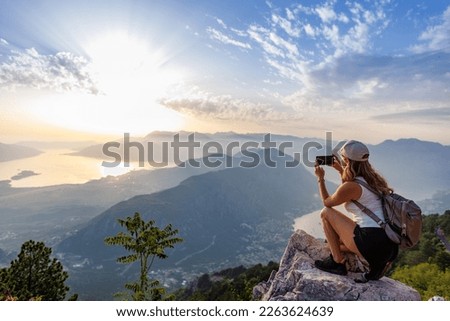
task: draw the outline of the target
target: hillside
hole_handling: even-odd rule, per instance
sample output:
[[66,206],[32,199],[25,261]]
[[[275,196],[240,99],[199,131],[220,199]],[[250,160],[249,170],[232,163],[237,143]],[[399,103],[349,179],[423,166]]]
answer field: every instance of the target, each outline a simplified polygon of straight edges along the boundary
[[[411,250],[402,251],[393,268],[389,273],[389,277],[394,277],[403,271],[404,278],[398,279],[419,291],[423,300],[428,300],[431,296],[437,295],[448,298],[450,294],[450,284],[442,284],[442,276],[448,276],[450,264],[450,252],[446,251],[437,237],[435,231],[439,226],[445,235],[450,235],[450,210],[440,215],[436,214],[424,216],[423,234],[419,245]],[[279,271],[279,262],[271,262],[266,266],[260,264],[247,268],[242,266],[202,275],[184,287],[174,292],[177,300],[186,300],[190,301],[199,300],[215,301],[222,300],[250,300],[255,299],[252,295],[253,288],[260,282],[267,288],[267,283],[273,282],[273,274],[271,278],[272,271]],[[418,264],[428,264],[428,268],[434,264],[438,266],[442,274],[433,274],[428,271],[427,279],[420,278]],[[333,282],[333,275],[325,275],[322,279],[323,289]],[[301,246],[299,250],[293,251],[297,253],[306,246]],[[312,243],[305,248],[313,248]],[[371,282],[374,287],[379,282]],[[316,286],[320,287],[321,283],[317,282]],[[387,284],[390,288],[393,284]],[[301,280],[296,282],[306,282]],[[260,285],[257,289],[262,289]],[[377,287],[376,291],[381,290]]]
[[[159,277],[166,278],[170,270],[175,273],[171,278],[178,278],[178,282],[185,280],[191,272],[194,275],[241,264],[253,264],[278,259],[292,230],[293,219],[301,213],[307,213],[321,206],[316,194],[316,179],[302,167],[292,168],[269,168],[263,165],[253,168],[232,168],[190,177],[176,187],[149,195],[137,196],[112,207],[91,221],[87,226],[59,244],[56,251],[65,258],[66,264],[75,272],[85,273],[94,272],[101,267],[103,277],[106,271],[115,271],[129,276],[130,271],[126,271],[114,262],[115,258],[123,254],[122,249],[105,245],[103,240],[107,236],[115,235],[119,230],[116,218],[124,218],[138,211],[145,220],[154,219],[159,227],[169,223],[179,230],[179,235],[185,241],[169,253],[169,259],[157,263],[156,269],[161,269]],[[91,288],[93,280],[89,278]],[[101,281],[96,275],[97,283]]]
[[405,194],[406,197],[421,200],[432,197],[432,195],[439,191],[450,191],[450,146],[445,146],[437,143],[422,141],[415,139],[401,139],[396,141],[388,140],[380,144],[369,147],[371,154],[371,162],[388,180],[394,189],[401,194]]
[[118,202],[129,199],[137,195],[148,194],[174,187],[186,178],[220,168],[194,168],[189,165],[184,168],[178,167],[149,170],[138,170],[116,177],[110,176],[97,180],[93,180],[83,184],[70,184],[30,188],[11,188],[7,181],[0,185],[0,213],[2,220],[0,227],[0,236],[4,250],[18,250],[21,244],[31,238],[45,241],[47,245],[53,245],[69,235],[77,228]]
[[38,150],[33,148],[14,144],[6,144],[0,143],[0,162],[4,162],[9,161],[25,158],[31,157],[39,155],[42,152]]

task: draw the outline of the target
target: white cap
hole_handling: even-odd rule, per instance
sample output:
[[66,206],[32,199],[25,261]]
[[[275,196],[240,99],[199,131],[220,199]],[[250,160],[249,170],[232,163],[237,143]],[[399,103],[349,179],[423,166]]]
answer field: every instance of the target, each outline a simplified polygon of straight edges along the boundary
[[341,155],[342,155],[353,161],[368,161],[369,155],[369,151],[366,145],[358,141],[352,140],[350,140],[345,143],[340,150]]

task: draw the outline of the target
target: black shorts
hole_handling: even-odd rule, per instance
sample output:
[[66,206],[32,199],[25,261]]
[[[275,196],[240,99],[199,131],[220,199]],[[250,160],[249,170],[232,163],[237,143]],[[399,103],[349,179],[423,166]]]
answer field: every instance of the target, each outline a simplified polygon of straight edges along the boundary
[[384,230],[381,228],[374,227],[362,228],[356,225],[354,232],[354,241],[359,251],[369,264],[370,266],[370,271],[368,275],[368,279],[378,279],[384,275],[382,275],[387,263],[392,261],[398,256],[398,245],[392,242],[387,236]]

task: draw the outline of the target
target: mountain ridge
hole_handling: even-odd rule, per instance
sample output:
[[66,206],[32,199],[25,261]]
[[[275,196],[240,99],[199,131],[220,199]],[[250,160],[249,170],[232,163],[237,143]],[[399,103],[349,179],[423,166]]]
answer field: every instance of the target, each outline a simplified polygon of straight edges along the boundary
[[42,153],[43,152],[34,148],[20,145],[16,144],[8,144],[0,143],[0,162],[4,162],[22,159],[36,156]]

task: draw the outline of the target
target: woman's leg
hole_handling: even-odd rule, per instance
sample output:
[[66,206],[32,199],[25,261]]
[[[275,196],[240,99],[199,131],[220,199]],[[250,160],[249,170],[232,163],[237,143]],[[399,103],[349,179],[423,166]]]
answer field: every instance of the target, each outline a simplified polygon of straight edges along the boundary
[[321,212],[321,217],[326,238],[327,238],[333,258],[338,263],[342,263],[345,259],[341,249],[341,243],[350,251],[362,257],[354,241],[354,230],[356,223],[344,214],[332,208],[325,207]]

